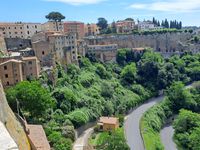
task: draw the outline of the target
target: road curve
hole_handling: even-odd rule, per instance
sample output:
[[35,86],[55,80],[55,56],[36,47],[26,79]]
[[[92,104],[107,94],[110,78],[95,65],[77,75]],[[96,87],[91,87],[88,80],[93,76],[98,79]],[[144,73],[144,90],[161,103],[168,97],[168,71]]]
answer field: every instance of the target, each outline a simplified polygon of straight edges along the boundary
[[125,121],[125,133],[127,141],[128,144],[131,150],[145,150],[142,138],[140,132],[140,120],[145,112],[150,108],[159,102],[163,100],[164,96],[160,96],[160,97],[150,99],[148,102],[135,109],[133,112],[128,115]]
[[[163,127],[160,133],[161,139],[161,140],[164,146],[165,150],[177,150],[177,149],[176,145],[173,140],[174,130],[172,126],[172,124],[168,124],[164,126],[164,129]],[[187,89],[192,88],[192,84],[191,84],[187,86],[184,88]]]
[[162,142],[164,146],[165,150],[177,150],[176,144],[175,144],[173,140],[174,130],[171,124],[166,125],[161,131],[160,134]]
[[93,131],[93,127],[91,128],[90,128],[86,130],[82,133],[83,134],[79,136],[81,137],[78,137],[74,143],[73,148],[73,150],[84,150],[85,148],[88,144],[88,140]]

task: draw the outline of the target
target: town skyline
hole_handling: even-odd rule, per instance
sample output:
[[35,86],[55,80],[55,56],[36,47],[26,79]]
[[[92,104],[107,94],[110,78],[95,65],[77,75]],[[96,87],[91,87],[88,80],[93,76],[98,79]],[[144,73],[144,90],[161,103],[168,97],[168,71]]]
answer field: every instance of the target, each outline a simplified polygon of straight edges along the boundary
[[[200,22],[197,18],[200,10],[200,3],[196,0],[189,1],[185,0],[180,5],[180,0],[170,1],[151,1],[144,0],[140,1],[136,0],[133,1],[129,0],[125,0],[122,2],[119,0],[90,0],[86,1],[80,0],[29,0],[29,2],[23,0],[17,1],[6,0],[8,1],[2,1],[2,8],[0,11],[1,14],[7,13],[4,15],[0,16],[0,22],[42,22],[46,22],[45,15],[52,11],[58,11],[62,13],[66,17],[65,21],[80,21],[86,23],[96,23],[99,17],[103,17],[107,19],[109,23],[131,17],[137,21],[138,19],[142,21],[144,20],[150,20],[154,17],[159,20],[163,20],[166,18],[170,20],[178,20],[183,22],[183,26],[200,26]],[[8,7],[12,9],[14,13],[9,13],[7,10]],[[184,6],[189,6],[187,8]]]

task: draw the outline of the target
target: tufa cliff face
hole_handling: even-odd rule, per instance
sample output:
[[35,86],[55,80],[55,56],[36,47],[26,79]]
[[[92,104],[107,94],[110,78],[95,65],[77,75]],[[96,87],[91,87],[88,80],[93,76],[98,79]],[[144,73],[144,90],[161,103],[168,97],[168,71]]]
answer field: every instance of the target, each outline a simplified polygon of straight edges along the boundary
[[188,45],[187,42],[191,38],[193,34],[187,33],[164,33],[162,34],[142,35],[106,35],[89,38],[86,38],[87,45],[88,44],[93,45],[112,44],[118,44],[118,47],[121,48],[131,48],[146,47],[150,47],[154,49],[156,51],[163,53],[173,53],[177,51],[181,52],[188,51],[200,51],[200,47],[198,43],[198,45]]
[[30,150],[30,146],[26,135],[23,128],[16,118],[14,114],[10,108],[7,102],[4,91],[3,92],[3,87],[0,81],[0,121],[4,124],[8,131],[11,136],[18,146],[19,149],[22,150]]

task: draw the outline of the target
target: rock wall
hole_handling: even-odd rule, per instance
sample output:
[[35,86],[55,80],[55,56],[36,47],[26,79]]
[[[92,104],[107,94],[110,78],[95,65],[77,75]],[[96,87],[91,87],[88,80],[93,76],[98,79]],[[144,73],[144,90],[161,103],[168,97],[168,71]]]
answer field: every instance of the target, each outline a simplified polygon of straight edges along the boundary
[[7,102],[4,91],[3,92],[3,87],[0,81],[0,121],[4,124],[8,131],[11,136],[14,140],[18,146],[19,149],[22,150],[29,150],[31,149],[26,135],[23,128],[16,118],[14,114],[10,108]]
[[8,50],[15,50],[26,49],[24,48],[30,47],[31,48],[32,47],[31,40],[29,39],[13,38],[5,38],[6,46]]
[[141,35],[117,35],[99,36],[90,38],[86,38],[87,45],[88,44],[94,45],[103,44],[118,44],[119,48],[131,48],[146,47],[150,47],[154,49],[156,51],[163,53],[173,53],[178,52],[176,51],[182,52],[190,50],[192,51],[195,50],[200,50],[200,45],[191,45],[187,43],[190,38],[191,40],[192,34],[188,33],[165,33],[163,34]]

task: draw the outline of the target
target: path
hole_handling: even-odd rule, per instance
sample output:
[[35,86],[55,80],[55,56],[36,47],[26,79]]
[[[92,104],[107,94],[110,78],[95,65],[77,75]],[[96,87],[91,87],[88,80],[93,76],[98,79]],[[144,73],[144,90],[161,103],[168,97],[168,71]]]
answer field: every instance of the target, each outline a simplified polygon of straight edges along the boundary
[[78,137],[74,144],[73,149],[74,150],[84,150],[84,146],[85,148],[88,144],[88,140],[93,131],[93,128],[91,128],[87,129],[86,131],[84,131],[82,135]]

